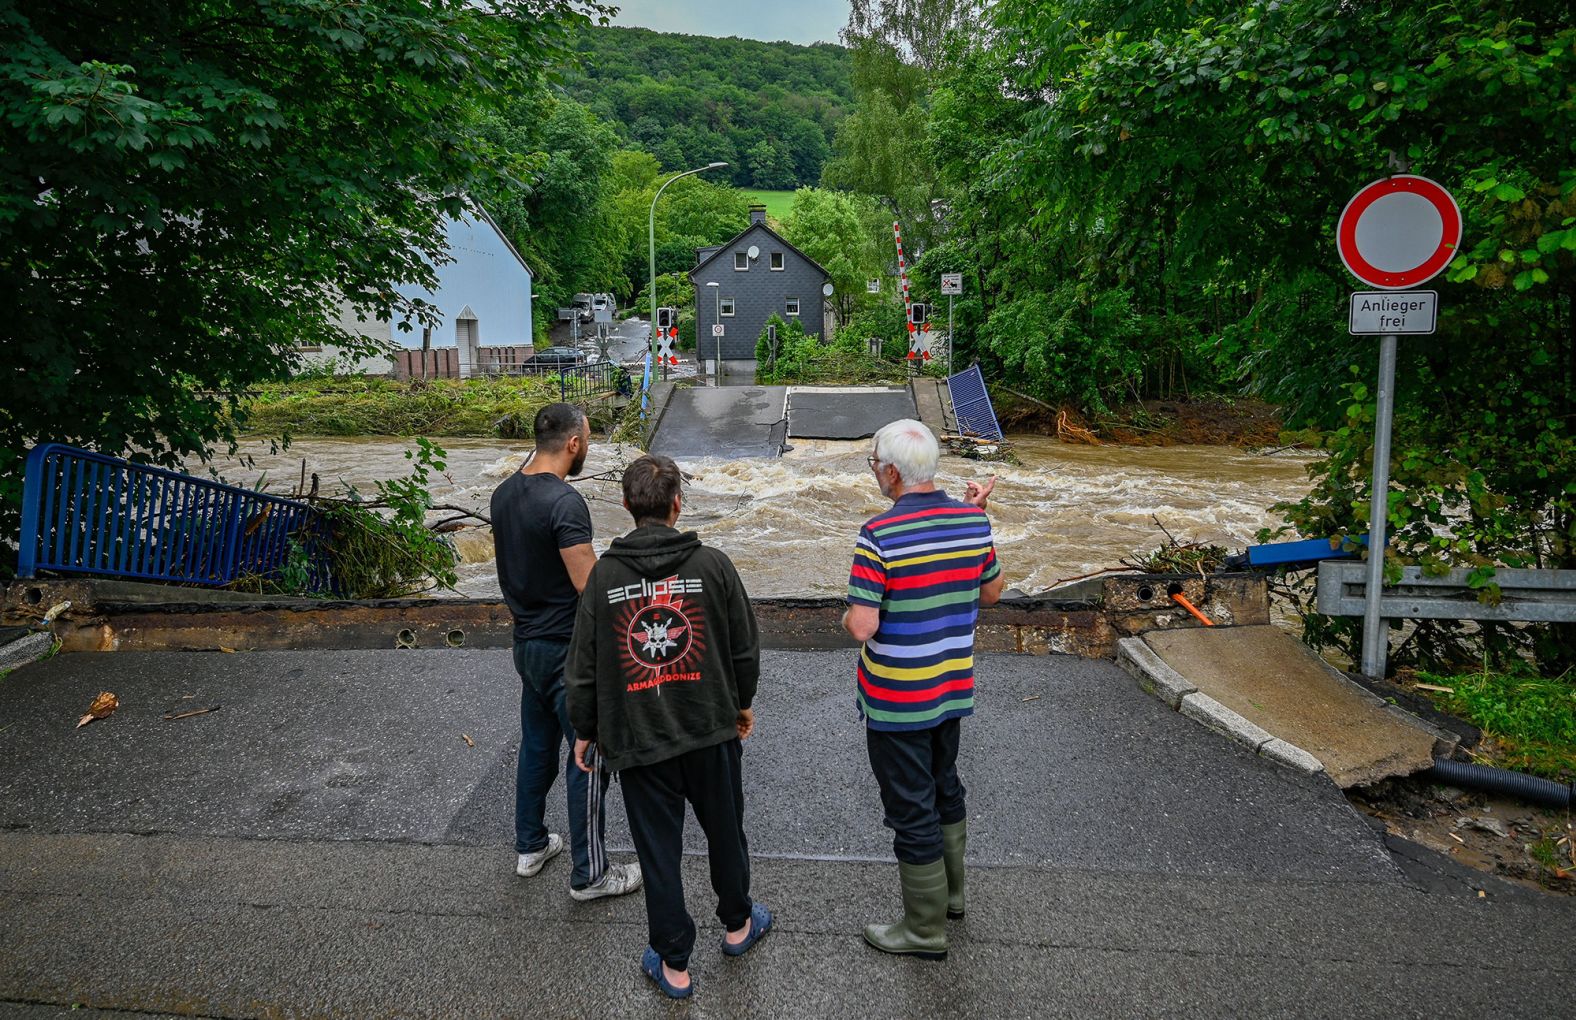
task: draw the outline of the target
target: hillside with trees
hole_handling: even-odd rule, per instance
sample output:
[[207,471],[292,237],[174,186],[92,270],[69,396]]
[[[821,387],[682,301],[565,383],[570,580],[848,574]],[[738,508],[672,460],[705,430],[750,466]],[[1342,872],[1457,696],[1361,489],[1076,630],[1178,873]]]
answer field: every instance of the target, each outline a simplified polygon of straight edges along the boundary
[[575,38],[576,59],[565,71],[565,91],[615,129],[621,141],[654,154],[663,169],[673,171],[716,160],[729,162],[729,179],[735,186],[779,190],[818,184],[837,129],[854,101],[848,50],[833,44],[801,45],[659,33],[639,28],[586,27]]

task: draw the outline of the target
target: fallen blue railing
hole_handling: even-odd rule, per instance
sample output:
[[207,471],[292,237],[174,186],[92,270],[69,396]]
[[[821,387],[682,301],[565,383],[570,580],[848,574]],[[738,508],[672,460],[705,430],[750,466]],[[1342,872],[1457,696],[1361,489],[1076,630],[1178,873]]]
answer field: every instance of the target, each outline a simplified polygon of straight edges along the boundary
[[[221,587],[244,577],[276,579],[283,575],[294,546],[310,552],[318,527],[318,517],[307,504],[60,444],[43,444],[30,451],[25,470],[19,572],[25,578],[47,571]],[[309,589],[324,591],[332,589],[327,569],[309,555],[299,559]]]
[[997,419],[977,363],[962,371],[949,377],[947,381],[951,403],[958,430],[962,435],[1000,441],[1004,436]]

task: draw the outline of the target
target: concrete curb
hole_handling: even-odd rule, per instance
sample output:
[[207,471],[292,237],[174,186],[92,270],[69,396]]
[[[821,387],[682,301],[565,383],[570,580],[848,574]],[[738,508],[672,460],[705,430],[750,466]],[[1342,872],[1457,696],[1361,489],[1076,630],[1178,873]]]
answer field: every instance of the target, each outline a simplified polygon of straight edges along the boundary
[[1248,747],[1256,751],[1276,737],[1206,694],[1195,692],[1183,698],[1179,710],[1181,714]]
[[1116,660],[1119,666],[1135,677],[1145,691],[1158,697],[1174,710],[1179,710],[1184,698],[1197,692],[1197,688],[1173,669],[1139,638],[1125,638],[1118,641]]
[[5,673],[38,660],[48,654],[54,646],[54,636],[47,632],[34,632],[0,647],[0,673]]
[[1208,695],[1204,694],[1168,664],[1139,637],[1122,639],[1117,644],[1117,663],[1136,678],[1143,689],[1186,717],[1249,748],[1265,758],[1304,774],[1313,775],[1324,772],[1323,764],[1311,753],[1274,735]]

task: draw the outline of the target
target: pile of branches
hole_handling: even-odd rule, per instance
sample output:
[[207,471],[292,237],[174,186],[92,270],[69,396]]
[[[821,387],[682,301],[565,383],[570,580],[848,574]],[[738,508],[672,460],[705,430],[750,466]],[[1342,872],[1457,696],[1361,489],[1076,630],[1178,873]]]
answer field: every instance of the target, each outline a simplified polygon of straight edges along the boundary
[[1120,561],[1124,567],[1144,573],[1157,574],[1197,574],[1201,576],[1222,568],[1230,551],[1223,547],[1209,544],[1179,542],[1155,516],[1151,516],[1168,541],[1150,552]]

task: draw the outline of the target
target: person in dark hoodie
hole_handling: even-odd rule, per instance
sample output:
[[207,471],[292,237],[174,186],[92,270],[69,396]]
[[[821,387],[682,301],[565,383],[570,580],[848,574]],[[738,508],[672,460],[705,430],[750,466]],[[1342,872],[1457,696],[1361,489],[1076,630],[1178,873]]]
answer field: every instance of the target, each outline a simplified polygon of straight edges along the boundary
[[591,571],[578,610],[566,667],[569,718],[576,734],[575,759],[588,768],[598,748],[607,768],[619,774],[631,831],[644,876],[649,935],[641,969],[668,997],[687,998],[694,989],[687,969],[697,930],[685,907],[680,871],[686,801],[691,806],[707,838],[712,882],[725,931],[721,950],[728,956],[740,956],[769,931],[773,916],[750,897],[750,866],[743,824],[742,745],[755,726],[752,705],[760,673],[757,624],[738,571],[724,554],[703,545],[695,533],[674,529],[681,507],[682,474],[670,458],[646,455],[630,464],[622,479],[624,504],[634,518],[636,530],[614,541]]

